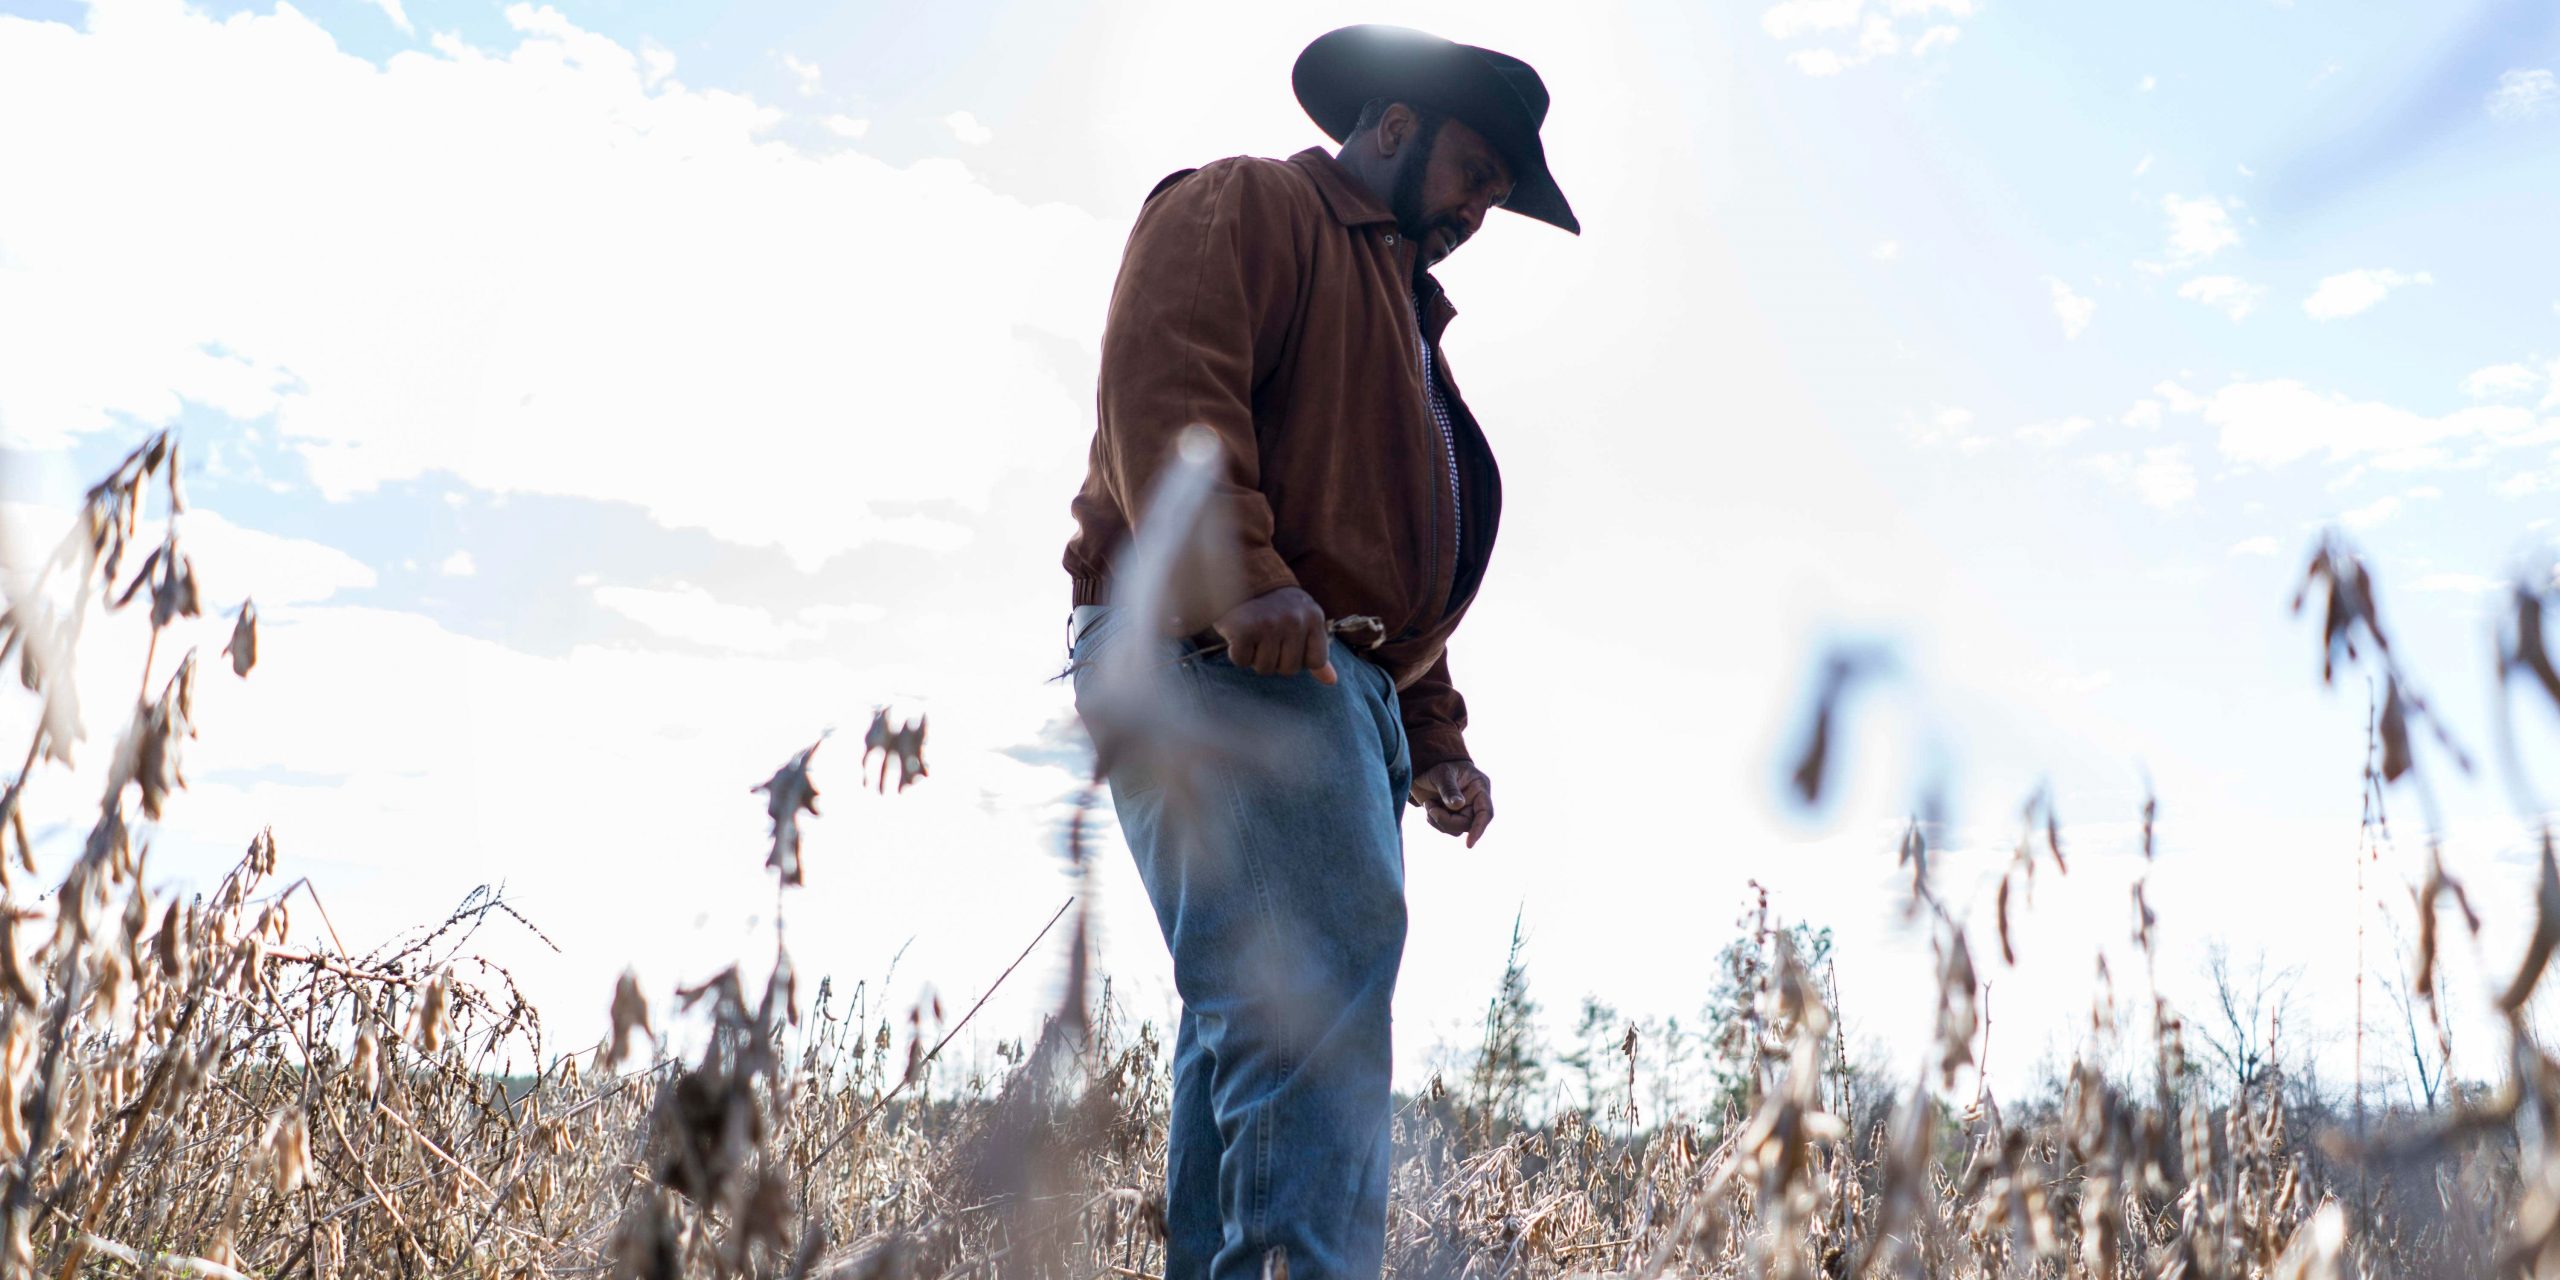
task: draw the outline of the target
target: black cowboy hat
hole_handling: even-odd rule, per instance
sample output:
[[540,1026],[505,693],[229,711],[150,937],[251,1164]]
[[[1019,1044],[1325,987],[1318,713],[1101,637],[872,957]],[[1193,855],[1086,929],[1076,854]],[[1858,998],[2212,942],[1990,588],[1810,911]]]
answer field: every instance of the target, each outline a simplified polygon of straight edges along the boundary
[[1579,223],[1548,169],[1539,131],[1549,107],[1548,91],[1532,66],[1509,55],[1401,27],[1367,24],[1337,29],[1314,40],[1296,60],[1291,82],[1299,101],[1319,126],[1338,142],[1346,140],[1367,101],[1383,98],[1425,106],[1467,123],[1502,153],[1513,171],[1514,189],[1504,208],[1579,234]]

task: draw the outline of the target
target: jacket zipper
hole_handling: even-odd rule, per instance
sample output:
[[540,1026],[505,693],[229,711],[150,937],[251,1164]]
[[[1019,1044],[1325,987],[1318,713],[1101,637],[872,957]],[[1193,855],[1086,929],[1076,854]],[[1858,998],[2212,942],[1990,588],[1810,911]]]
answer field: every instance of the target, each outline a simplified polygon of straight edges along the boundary
[[[1435,376],[1428,354],[1429,341],[1421,320],[1418,284],[1407,290],[1408,311],[1417,343],[1416,366],[1423,396],[1422,411],[1425,432],[1440,440],[1440,467],[1435,469],[1432,487],[1436,493],[1449,490],[1443,478],[1446,468],[1454,464],[1454,442],[1442,436],[1430,407],[1431,383]],[[1436,495],[1431,503],[1430,546],[1421,598],[1416,602],[1414,616],[1398,639],[1414,637],[1442,621],[1431,609],[1436,596],[1443,616],[1455,581],[1454,555],[1450,588],[1444,589],[1439,582],[1438,553],[1440,545],[1438,538],[1440,499]],[[1447,492],[1452,503],[1456,502],[1454,492]]]

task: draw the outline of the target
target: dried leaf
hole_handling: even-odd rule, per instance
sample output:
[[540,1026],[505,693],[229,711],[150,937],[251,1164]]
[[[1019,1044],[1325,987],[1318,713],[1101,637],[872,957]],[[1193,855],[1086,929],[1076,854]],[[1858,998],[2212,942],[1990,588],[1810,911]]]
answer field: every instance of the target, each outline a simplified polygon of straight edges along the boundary
[[2396,781],[2410,770],[2412,761],[2405,708],[2396,680],[2386,680],[2386,688],[2378,728],[2382,749],[2382,773],[2385,781]]
[[1795,792],[1803,803],[1810,805],[1819,803],[1825,783],[1835,710],[1834,704],[1845,675],[1836,658],[1822,690],[1818,696],[1806,742],[1790,775]]
[[278,1195],[284,1195],[299,1187],[308,1175],[311,1165],[308,1122],[299,1108],[289,1108],[276,1116],[267,1133],[263,1152],[268,1162],[273,1188]]
[[1942,960],[1937,1035],[1939,1041],[1941,1081],[1952,1088],[1958,1070],[1974,1061],[1971,1043],[1978,1024],[1978,985],[1967,942],[1960,927],[1948,931]]
[[792,1197],[788,1180],[770,1167],[758,1172],[747,1195],[745,1206],[738,1212],[733,1240],[738,1257],[748,1257],[758,1246],[777,1251],[786,1248],[790,1242],[789,1220]]
[[2506,670],[2510,672],[2519,666],[2531,672],[2556,707],[2560,707],[2560,670],[2555,668],[2543,636],[2543,603],[2540,596],[2519,583],[2511,592],[2515,608],[2514,649],[2507,657]]
[[120,609],[129,603],[152,579],[155,570],[164,555],[165,547],[152,549],[128,586],[111,600],[109,608]]
[[818,793],[807,774],[811,759],[824,738],[792,756],[771,778],[750,790],[767,794],[767,810],[772,822],[772,846],[766,866],[777,872],[780,884],[793,887],[803,883],[800,837],[797,820],[800,813],[818,814],[815,803]]
[[174,898],[168,906],[155,941],[154,951],[162,973],[181,988],[186,984],[190,968],[190,955],[185,936],[182,904]]
[[442,1045],[450,997],[450,971],[439,970],[426,987],[414,1015],[414,1027],[419,1048],[426,1053],[435,1053]]
[[2438,946],[2437,899],[2445,892],[2446,882],[2439,852],[2431,847],[2426,878],[2417,895],[2419,936],[2412,990],[2418,998],[2432,1000],[2434,993],[2434,979]]
[[371,1025],[366,1025],[359,1034],[354,1047],[349,1069],[355,1078],[361,1093],[369,1097],[374,1093],[378,1080],[380,1057],[380,1041],[376,1031]]
[[1996,901],[1996,913],[1997,931],[2004,963],[2014,968],[2017,962],[2012,943],[2010,920],[2010,902],[2012,878],[2005,874],[2001,878]]
[[160,580],[153,588],[152,624],[156,627],[165,627],[180,617],[194,617],[200,615],[197,581],[191,559],[175,549],[172,536],[168,556],[164,561]]
[[0,986],[24,1007],[37,1004],[38,996],[25,966],[24,954],[18,938],[20,917],[14,909],[0,908]]
[[874,752],[881,757],[874,785],[884,795],[887,791],[887,772],[893,762],[899,767],[899,791],[929,774],[922,755],[927,728],[927,718],[923,717],[895,729],[891,728],[885,708],[877,708],[873,722],[866,731],[861,767],[868,768]]
[[1909,866],[1912,878],[1912,897],[1909,908],[1915,912],[1928,895],[1928,845],[1919,820],[1915,816],[1908,825],[1900,845],[1897,866]]
[[1330,633],[1359,648],[1373,649],[1383,644],[1386,638],[1386,631],[1381,620],[1371,615],[1349,615],[1331,621],[1328,625]]
[[2516,976],[2500,999],[2500,1009],[2511,1014],[2521,1011],[2530,999],[2551,957],[2555,945],[2560,945],[2560,863],[2556,863],[2552,837],[2547,827],[2543,833],[2535,928]]
[[629,1056],[631,1038],[636,1034],[647,1034],[651,1028],[648,1005],[635,972],[627,968],[617,981],[611,1005],[611,1030],[609,1064],[620,1064]]
[[236,676],[245,677],[257,662],[258,633],[257,628],[257,610],[253,599],[245,599],[238,611],[234,630],[222,653],[231,659],[231,664]]

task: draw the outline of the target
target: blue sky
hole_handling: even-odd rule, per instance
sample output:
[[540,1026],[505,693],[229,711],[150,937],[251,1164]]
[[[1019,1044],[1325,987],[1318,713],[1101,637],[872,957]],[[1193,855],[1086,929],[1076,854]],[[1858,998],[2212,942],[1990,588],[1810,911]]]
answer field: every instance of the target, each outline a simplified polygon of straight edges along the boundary
[[[2205,942],[2227,936],[2343,988],[2357,919],[2407,930],[2408,848],[2352,890],[2362,693],[2319,688],[2314,635],[2284,609],[2313,537],[2339,523],[2371,553],[2405,654],[2475,755],[2489,746],[2488,609],[2504,574],[2545,571],[2560,464],[2560,169],[2560,26],[2540,4],[2165,3],[2133,10],[1960,0],[1526,6],[483,4],[0,1],[0,410],[12,515],[33,530],[148,426],[184,428],[208,589],[261,599],[270,665],[215,695],[157,866],[183,886],[270,822],[347,934],[381,937],[500,877],[565,949],[518,956],[564,1037],[599,1028],[613,974],[635,962],[655,990],[770,945],[751,784],[824,728],[859,730],[877,702],[933,715],[935,778],[904,797],[857,796],[840,742],[792,935],[805,969],[880,975],[970,998],[1056,906],[1062,797],[1059,550],[1089,428],[1093,348],[1121,236],[1157,176],[1228,153],[1283,154],[1320,141],[1285,89],[1297,48],[1345,21],[1404,21],[1532,59],[1555,92],[1549,149],[1587,235],[1504,219],[1441,272],[1462,310],[1449,353],[1506,467],[1504,546],[1453,658],[1503,817],[1473,853],[1413,826],[1415,929],[1401,1011],[1408,1071],[1481,1009],[1517,906],[1551,1006],[1592,991],[1647,1012],[1689,1011],[1753,878],[1788,916],[1838,927],[1852,1027],[1906,1049],[1925,1031],[1919,939],[1899,929],[1889,833],[1924,777],[1948,778],[1959,827],[1950,883],[1988,886],[2022,798],[2049,781],[2087,856],[2040,894],[2020,971],[1998,973],[2009,1067],[2072,1039],[2101,949],[2123,968],[2124,886],[2145,775],[2163,799],[2165,987],[2184,999]],[[1820,647],[1843,636],[1892,642],[1908,676],[1856,720],[1848,793],[1820,816],[1789,811],[1775,782]],[[2490,969],[2522,928],[2522,824],[2493,777],[2445,785],[2451,854],[2491,904]],[[1102,878],[1108,959],[1136,1000],[1162,1002],[1162,959],[1132,878],[1113,861]],[[1046,993],[1026,989],[986,1017],[1025,1019]]]

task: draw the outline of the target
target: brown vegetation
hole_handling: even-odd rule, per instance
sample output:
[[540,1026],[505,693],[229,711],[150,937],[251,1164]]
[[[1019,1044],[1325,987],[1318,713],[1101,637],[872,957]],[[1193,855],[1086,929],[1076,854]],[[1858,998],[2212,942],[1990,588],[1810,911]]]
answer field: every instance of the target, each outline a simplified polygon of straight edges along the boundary
[[[470,930],[507,904],[483,893],[417,941],[364,953],[292,921],[320,900],[304,880],[279,881],[277,843],[262,833],[210,895],[182,902],[154,893],[127,806],[155,818],[177,790],[198,672],[192,653],[135,698],[86,842],[49,898],[36,893],[24,811],[40,762],[67,762],[79,716],[70,673],[85,619],[144,600],[153,636],[200,605],[176,529],[183,511],[174,443],[155,436],[90,493],[74,531],[38,572],[10,582],[1,642],[41,713],[0,815],[19,866],[0,927],[0,1273],[376,1276],[1150,1277],[1158,1272],[1166,1076],[1162,1044],[1092,984],[1081,910],[1068,929],[1066,998],[990,1087],[926,1088],[935,1056],[964,1026],[818,986],[804,998],[787,951],[759,982],[731,968],[655,1010],[628,977],[610,996],[614,1031],[596,1052],[559,1053],[505,972],[466,953]],[[2262,1015],[2281,992],[2231,976],[2222,1007],[2195,1024],[2155,996],[2124,1028],[2100,1000],[2090,1043],[2138,1045],[2151,1065],[2125,1080],[2085,1056],[2040,1096],[2003,1105],[1979,1084],[1978,929],[2011,952],[2009,878],[2067,874],[2063,825],[2045,796],[2032,800],[1990,929],[1951,910],[1930,879],[1932,821],[1915,819],[1901,845],[1914,913],[1939,961],[1937,1030],[1923,1070],[1904,1078],[1850,1066],[1810,936],[1754,911],[1724,961],[1710,1098],[1637,1097],[1645,1034],[1587,1015],[1594,1042],[1556,1064],[1536,1047],[1517,952],[1470,1081],[1432,1084],[1400,1108],[1390,1267],[1395,1275],[2274,1277],[2560,1275],[2560,1071],[2522,1017],[2560,934],[2560,871],[2545,848],[2534,944],[2504,994],[2509,1071],[2488,1087],[2428,1084],[2429,1110],[2371,1126],[2393,1139],[2356,1142],[2333,1104],[2286,1075]],[[2384,640],[2371,579],[2347,547],[2326,543],[2311,567],[2328,661],[2373,662],[2383,687],[2367,805],[2421,775],[2412,723],[2449,745]],[[2439,915],[2479,928],[2465,891],[2435,862],[2420,892],[2420,965],[2401,995],[2413,1053],[2427,1061]],[[763,784],[778,891],[799,880],[798,814],[814,811],[813,746]],[[2504,669],[2560,699],[2540,634],[2542,594],[2517,589]],[[1840,660],[1793,784],[1819,800],[1841,720],[1830,700],[1869,664]],[[882,719],[864,749],[899,763],[900,788],[923,776],[923,729]],[[1544,1106],[1526,1086],[1554,1064],[1581,1074],[1581,1097]],[[167,530],[127,573],[145,505],[165,493]],[[256,613],[244,604],[229,654],[236,675],[253,675]],[[2136,883],[2133,937],[2148,958],[2154,920]],[[551,1065],[530,1079],[492,1074],[511,1052]],[[673,1019],[691,1053],[648,1060]],[[1136,750],[1126,706],[1103,746]]]

